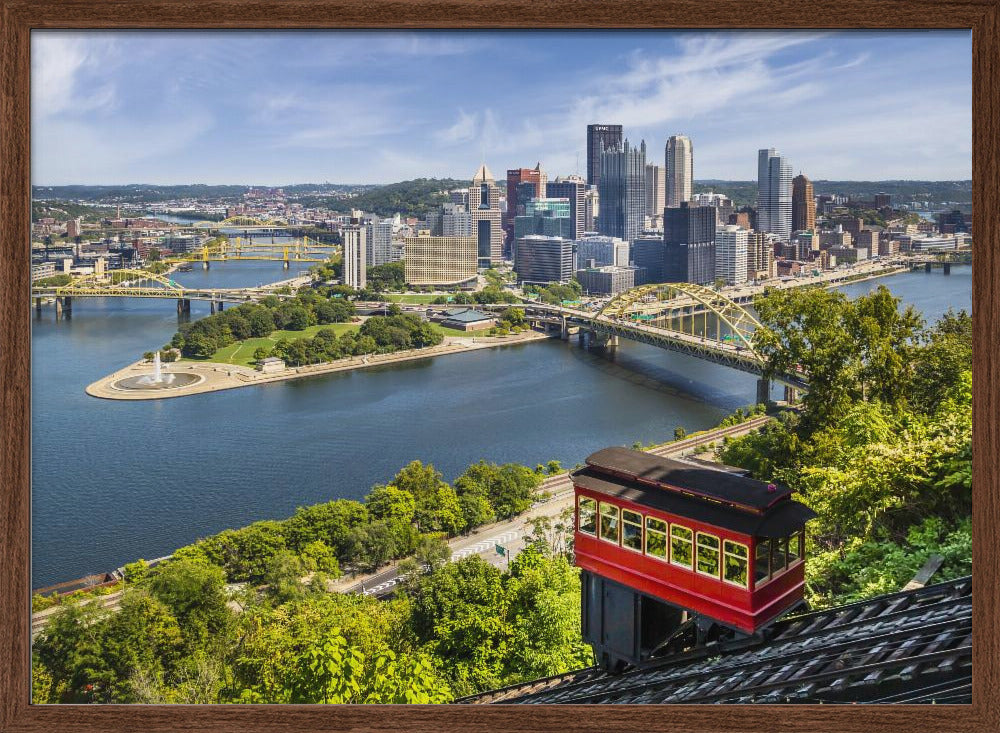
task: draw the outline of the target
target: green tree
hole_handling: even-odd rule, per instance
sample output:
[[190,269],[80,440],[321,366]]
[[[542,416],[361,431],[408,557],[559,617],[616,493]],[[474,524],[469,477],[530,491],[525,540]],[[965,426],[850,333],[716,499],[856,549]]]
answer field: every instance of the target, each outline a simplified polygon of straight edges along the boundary
[[306,591],[302,579],[306,572],[305,564],[299,556],[286,549],[273,555],[268,563],[263,579],[268,595],[277,603],[284,603],[304,596]]
[[433,571],[447,563],[451,557],[451,550],[443,533],[430,533],[421,535],[414,553],[414,557],[417,562]]
[[203,646],[210,637],[222,638],[231,620],[226,604],[224,573],[219,567],[203,562],[185,559],[173,559],[160,565],[150,574],[147,584],[152,595],[166,606],[177,620],[184,635],[187,649]]
[[415,497],[411,491],[400,488],[393,484],[387,485],[376,485],[364,501],[370,515],[377,519],[391,519],[406,523],[412,522],[416,511]]
[[339,577],[340,573],[339,563],[335,553],[327,544],[320,540],[315,540],[303,545],[299,555],[303,562],[305,569],[311,572],[319,572],[333,578]]

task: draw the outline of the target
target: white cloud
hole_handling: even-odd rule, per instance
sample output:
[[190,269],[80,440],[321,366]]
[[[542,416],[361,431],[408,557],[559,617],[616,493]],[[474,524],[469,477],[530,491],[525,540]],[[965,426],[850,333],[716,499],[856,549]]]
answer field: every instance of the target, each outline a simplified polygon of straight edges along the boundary
[[479,124],[479,115],[475,113],[470,114],[459,108],[457,120],[451,126],[433,133],[436,140],[441,143],[448,145],[466,143],[475,139]]
[[67,118],[51,119],[32,136],[32,181],[38,184],[71,183],[96,184],[111,182],[155,182],[161,179],[160,166],[162,162],[185,152],[191,144],[212,127],[214,121],[210,115],[189,110],[181,117],[135,126],[110,122],[95,124]]
[[89,85],[89,88],[81,88],[80,78],[84,73],[92,74],[111,64],[115,46],[110,39],[86,39],[79,34],[47,33],[33,36],[32,45],[31,92],[33,114],[45,117],[57,114],[74,114],[99,108],[108,109],[114,105],[116,89],[112,81]]

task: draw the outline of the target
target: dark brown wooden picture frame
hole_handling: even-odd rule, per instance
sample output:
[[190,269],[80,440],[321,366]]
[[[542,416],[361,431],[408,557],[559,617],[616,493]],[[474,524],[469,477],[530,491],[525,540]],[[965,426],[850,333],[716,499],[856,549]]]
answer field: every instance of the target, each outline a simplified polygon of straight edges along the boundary
[[[1000,335],[1000,91],[1000,0],[724,0],[712,3],[695,0],[401,0],[375,3],[362,0],[62,0],[0,0],[0,297],[0,641],[0,731],[327,730],[549,730],[553,731],[746,730],[908,731],[929,733],[1000,730],[1000,665],[998,584],[1000,525],[1000,354],[997,340]],[[972,29],[973,175],[976,264],[973,273],[974,385],[974,672],[972,706],[530,706],[38,706],[30,704],[30,307],[30,257],[26,242],[30,231],[29,84],[31,29],[94,29],[541,28]]]

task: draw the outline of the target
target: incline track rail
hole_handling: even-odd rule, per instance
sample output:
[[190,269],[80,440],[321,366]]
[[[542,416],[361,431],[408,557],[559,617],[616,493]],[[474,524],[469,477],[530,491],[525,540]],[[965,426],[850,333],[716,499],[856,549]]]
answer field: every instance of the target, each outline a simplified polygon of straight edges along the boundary
[[647,662],[620,675],[612,675],[594,667],[521,684],[459,700],[465,703],[625,703],[709,703],[922,702],[959,703],[971,701],[971,577],[787,618],[767,630],[766,637],[704,647]]

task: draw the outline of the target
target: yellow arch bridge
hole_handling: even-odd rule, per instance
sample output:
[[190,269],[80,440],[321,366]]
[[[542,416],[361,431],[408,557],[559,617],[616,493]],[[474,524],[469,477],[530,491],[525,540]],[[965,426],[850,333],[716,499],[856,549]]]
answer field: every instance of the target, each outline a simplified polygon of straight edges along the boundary
[[194,251],[168,258],[172,262],[200,262],[207,270],[210,262],[239,261],[282,261],[287,269],[291,262],[322,263],[342,251],[340,245],[325,243],[306,237],[287,242],[274,243],[256,242],[251,239],[246,240],[240,237],[224,239]]
[[282,283],[256,288],[193,288],[184,286],[165,275],[154,274],[144,270],[115,270],[104,273],[87,275],[74,278],[69,284],[56,286],[33,286],[32,291],[36,309],[40,310],[44,299],[54,299],[57,315],[71,313],[73,299],[82,297],[95,298],[99,297],[176,299],[178,313],[189,313],[191,300],[209,301],[212,305],[212,312],[223,309],[225,303],[238,303],[253,302],[271,295],[281,298],[293,296],[275,291]]
[[[547,316],[547,323],[560,325],[562,338],[568,338],[570,327],[579,327],[581,343],[604,348],[616,348],[619,338],[626,338],[733,368],[759,376],[757,402],[766,402],[770,391],[770,379],[766,377],[766,361],[757,348],[755,334],[762,326],[750,310],[713,289],[688,283],[665,283],[638,287],[615,296],[597,312],[583,310],[570,304],[559,306],[536,303],[525,304],[527,313]],[[770,377],[786,386],[786,397],[794,399],[796,391],[808,387],[806,375],[798,373]]]
[[287,221],[275,218],[266,218],[241,215],[226,218],[220,221],[201,221],[195,222],[192,226],[197,228],[212,229],[232,228],[253,229],[261,228],[264,229],[271,229],[286,228],[289,226]]

